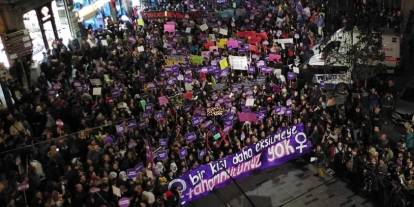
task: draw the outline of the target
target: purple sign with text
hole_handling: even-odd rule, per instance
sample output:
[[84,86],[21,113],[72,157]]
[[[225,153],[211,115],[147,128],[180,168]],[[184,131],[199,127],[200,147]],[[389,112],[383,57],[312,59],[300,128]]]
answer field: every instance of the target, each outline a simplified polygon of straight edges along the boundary
[[185,173],[177,179],[172,180],[169,184],[169,188],[175,187],[181,191],[181,204],[185,205],[210,193],[213,189],[217,189],[224,186],[230,182],[230,178],[227,173],[228,173],[237,180],[248,175],[255,171],[281,165],[288,161],[299,157],[311,151],[311,144],[304,132],[304,127],[302,123],[285,128],[278,129],[275,133],[255,143],[244,148],[240,152],[230,155],[218,160],[200,166]]

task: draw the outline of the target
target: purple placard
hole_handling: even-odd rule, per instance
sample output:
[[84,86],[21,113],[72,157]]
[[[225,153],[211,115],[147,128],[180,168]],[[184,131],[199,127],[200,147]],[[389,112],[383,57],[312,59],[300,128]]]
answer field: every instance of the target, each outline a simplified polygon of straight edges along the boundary
[[249,67],[248,68],[248,73],[253,74],[256,72],[256,71],[255,67],[251,66]]
[[194,116],[192,119],[192,125],[195,126],[199,125],[203,120],[204,119],[200,116]]
[[138,173],[135,169],[131,168],[132,169],[127,169],[127,175],[129,179],[134,179],[137,175]]
[[144,167],[143,163],[141,162],[139,163],[138,163],[134,166],[134,170],[138,172],[142,170]]
[[129,129],[133,129],[137,127],[137,123],[135,119],[128,121],[128,127]]
[[150,89],[155,89],[155,84],[153,83],[148,83],[147,87]]
[[257,116],[259,120],[263,120],[266,116],[266,112],[264,111],[259,111],[258,113],[257,111]]
[[280,107],[279,113],[278,111],[277,114],[279,115],[284,115],[286,111],[286,107]]
[[193,80],[191,76],[185,76],[184,79],[185,82],[188,83],[192,83]]
[[213,66],[208,66],[207,69],[207,73],[209,74],[213,74],[215,71],[215,67]]
[[187,105],[185,106],[184,107],[184,111],[186,112],[190,112],[191,110],[191,105]]
[[163,146],[164,147],[168,145],[168,140],[166,138],[162,138],[158,140],[160,141],[159,142],[160,146]]
[[113,144],[114,142],[113,137],[111,135],[107,135],[104,139],[104,143],[107,144]]
[[118,89],[113,89],[111,93],[112,93],[112,97],[116,98],[120,96],[121,94],[120,90]]
[[281,109],[281,107],[279,106],[275,106],[275,113],[278,114],[280,113]]
[[142,118],[145,119],[150,117],[150,113],[147,111],[146,111],[142,114]]
[[251,108],[250,107],[243,106],[241,107],[242,111],[243,112],[251,112]]
[[124,125],[123,127],[120,123],[120,125],[116,125],[116,130],[117,134],[121,134],[120,135],[124,133],[125,131]]
[[203,128],[207,128],[211,126],[213,122],[211,120],[207,120],[209,121],[204,122],[201,127]]
[[166,150],[163,150],[159,152],[157,156],[158,159],[163,161],[167,159],[168,158],[168,154]]
[[198,153],[198,159],[200,159],[200,160],[205,156],[206,152],[203,148],[202,150],[199,150]]
[[272,73],[272,68],[266,67],[262,67],[261,70],[262,74],[263,73],[269,74]]
[[78,81],[74,81],[73,84],[75,87],[81,87],[81,83]]
[[124,197],[122,198],[118,201],[118,203],[119,207],[128,207],[130,203],[130,202],[129,198],[125,197]]
[[231,130],[233,126],[231,125],[225,125],[223,131],[223,132],[227,133]]
[[288,80],[292,80],[296,79],[296,74],[293,72],[288,72],[287,74],[287,78]]
[[175,79],[173,78],[169,78],[171,79],[168,79],[167,83],[170,85],[173,85],[175,83]]
[[164,112],[162,111],[158,111],[157,113],[156,111],[155,118],[157,121],[158,121],[164,118]]
[[221,70],[220,75],[221,77],[225,77],[229,75],[230,74],[230,70],[228,69],[224,69],[226,70]]
[[226,121],[230,121],[234,120],[234,115],[231,113],[230,112],[223,114],[222,119],[222,120]]
[[[257,170],[282,165],[288,161],[299,157],[311,151],[311,144],[304,132],[304,128],[303,124],[300,124],[279,130],[266,138],[244,148],[241,152],[227,156],[219,160],[202,165],[185,173],[177,179],[172,180],[169,184],[169,188],[175,187],[181,190],[181,204],[185,205],[210,193],[213,189],[217,189],[223,187],[231,181],[228,172],[234,179],[239,179],[248,175]],[[238,158],[243,156],[243,160]],[[226,171],[222,170],[226,167]]]
[[196,132],[190,132],[185,134],[186,140],[189,144],[190,143],[194,141],[194,139],[195,141],[197,137],[195,133]]
[[291,108],[287,108],[285,112],[285,116],[292,116],[292,109]]
[[187,149],[185,148],[181,148],[179,152],[179,156],[181,160],[185,159],[187,155]]

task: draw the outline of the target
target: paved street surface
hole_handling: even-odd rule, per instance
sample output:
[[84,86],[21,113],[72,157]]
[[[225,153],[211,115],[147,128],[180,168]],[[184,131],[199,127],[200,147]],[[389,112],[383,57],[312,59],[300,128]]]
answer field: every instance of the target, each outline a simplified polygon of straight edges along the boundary
[[[285,165],[261,172],[245,178],[238,182],[247,193],[256,207],[322,207],[326,206],[333,207],[368,207],[373,206],[371,202],[360,196],[356,195],[347,187],[346,183],[333,177],[327,177],[323,179],[313,175],[317,172],[312,165],[300,166],[293,163],[287,163]],[[189,206],[198,207],[210,207],[214,206],[237,207],[249,207],[251,206],[234,183],[232,183],[224,188],[214,191],[207,196],[195,202]]]

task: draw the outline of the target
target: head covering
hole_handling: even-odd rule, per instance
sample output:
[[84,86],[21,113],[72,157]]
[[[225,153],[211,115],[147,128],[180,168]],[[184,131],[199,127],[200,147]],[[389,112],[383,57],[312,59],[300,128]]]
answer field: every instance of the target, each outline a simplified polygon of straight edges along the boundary
[[124,181],[128,180],[127,179],[127,175],[125,171],[121,171],[119,174],[119,178]]
[[113,171],[111,173],[110,171],[109,177],[114,179],[117,178],[117,173]]

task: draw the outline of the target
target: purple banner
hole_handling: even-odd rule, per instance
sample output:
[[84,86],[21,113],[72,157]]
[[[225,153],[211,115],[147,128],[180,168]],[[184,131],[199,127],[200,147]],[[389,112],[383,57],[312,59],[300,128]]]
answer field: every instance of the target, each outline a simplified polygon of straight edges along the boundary
[[279,129],[274,133],[266,138],[246,147],[241,151],[232,155],[227,156],[221,159],[200,166],[187,172],[178,178],[173,180],[169,184],[169,188],[175,187],[181,191],[181,204],[185,205],[208,194],[213,190],[224,186],[230,182],[228,174],[237,179],[244,177],[250,174],[254,171],[281,165],[288,161],[299,157],[311,151],[311,144],[304,132],[304,128],[303,124],[298,124],[290,127]]

